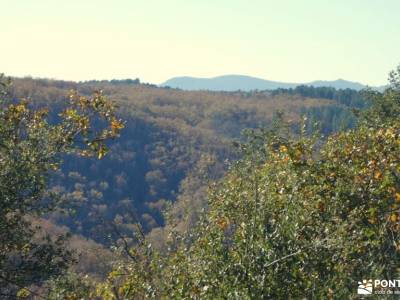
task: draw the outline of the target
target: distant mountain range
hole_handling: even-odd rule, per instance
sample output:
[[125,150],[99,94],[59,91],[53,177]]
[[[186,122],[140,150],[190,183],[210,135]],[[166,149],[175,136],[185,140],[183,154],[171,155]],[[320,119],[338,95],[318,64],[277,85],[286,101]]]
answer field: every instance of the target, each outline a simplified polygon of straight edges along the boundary
[[[210,78],[182,77],[174,77],[161,84],[160,86],[164,87],[168,86],[172,88],[177,88],[185,90],[200,90],[223,91],[233,91],[240,90],[245,91],[256,90],[271,90],[279,88],[293,88],[300,85],[305,85],[317,87],[333,87],[339,89],[344,89],[348,88],[356,90],[361,90],[367,86],[357,82],[353,82],[341,79],[330,81],[314,81],[306,83],[289,83],[273,81],[263,79],[249,76],[237,75],[226,75]],[[374,89],[381,90],[385,87],[377,87]]]

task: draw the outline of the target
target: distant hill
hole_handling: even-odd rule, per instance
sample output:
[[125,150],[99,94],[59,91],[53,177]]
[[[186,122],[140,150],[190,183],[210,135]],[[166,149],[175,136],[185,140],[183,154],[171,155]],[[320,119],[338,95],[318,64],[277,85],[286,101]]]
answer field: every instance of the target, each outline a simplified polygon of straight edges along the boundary
[[361,83],[348,81],[341,79],[330,81],[314,81],[307,83],[289,83],[272,81],[249,76],[237,75],[226,75],[210,78],[182,77],[173,77],[160,85],[164,87],[168,86],[172,88],[178,88],[184,90],[200,90],[223,91],[233,91],[240,90],[244,91],[257,90],[271,90],[279,88],[293,88],[300,85],[307,85],[317,87],[327,86],[328,87],[333,87],[339,89],[344,89],[348,88],[356,90],[360,90],[367,87]]
[[367,87],[366,86],[366,85],[361,84],[361,83],[349,81],[341,79],[337,79],[339,80],[329,81],[321,81],[323,80],[314,81],[307,83],[303,84],[306,85],[317,87],[333,87],[337,89],[345,89],[347,88],[357,90],[361,90]]

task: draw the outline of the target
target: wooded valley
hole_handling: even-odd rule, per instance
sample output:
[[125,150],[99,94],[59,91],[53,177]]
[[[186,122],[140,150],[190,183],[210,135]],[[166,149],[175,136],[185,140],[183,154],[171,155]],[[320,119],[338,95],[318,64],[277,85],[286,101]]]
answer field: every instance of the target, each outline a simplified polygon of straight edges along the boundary
[[[0,292],[6,297],[47,297],[51,299],[121,299],[164,298],[252,299],[294,297],[351,295],[354,283],[348,281],[367,270],[377,276],[397,274],[398,254],[398,205],[400,201],[399,160],[399,71],[392,73],[391,86],[386,92],[343,90],[302,86],[292,89],[244,92],[185,91],[142,84],[137,80],[73,82],[14,77],[9,85],[4,79],[0,134],[4,143],[0,153],[2,195],[1,238],[5,241],[11,236],[23,236],[21,243],[7,242],[0,247]],[[41,263],[47,259],[56,265],[41,269]],[[280,289],[280,285],[291,285],[290,291]],[[26,226],[18,228],[22,219]],[[38,265],[31,270],[33,260]]]

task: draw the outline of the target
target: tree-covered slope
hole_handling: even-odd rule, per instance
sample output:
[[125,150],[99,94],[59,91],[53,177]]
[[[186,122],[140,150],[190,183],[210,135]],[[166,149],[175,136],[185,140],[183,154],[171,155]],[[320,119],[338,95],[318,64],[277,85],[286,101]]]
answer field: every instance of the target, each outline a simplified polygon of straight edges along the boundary
[[322,132],[327,133],[354,125],[354,118],[350,110],[354,103],[345,103],[332,98],[312,97],[291,91],[272,93],[267,91],[257,92],[191,92],[167,89],[125,81],[79,83],[45,80],[26,79],[14,79],[14,98],[30,97],[36,106],[46,106],[59,111],[69,90],[74,89],[85,95],[99,89],[119,106],[119,113],[126,123],[119,139],[111,144],[111,151],[102,160],[90,159],[72,159],[67,155],[62,170],[52,179],[52,191],[59,193],[68,205],[69,214],[52,213],[49,217],[58,224],[66,225],[74,232],[107,244],[112,240],[118,240],[118,235],[110,224],[118,224],[118,229],[123,233],[129,235],[135,223],[139,221],[147,232],[164,224],[163,212],[169,203],[179,200],[173,210],[175,218],[180,221],[184,210],[200,210],[204,204],[205,169],[209,178],[218,178],[223,174],[226,167],[225,160],[237,159],[237,155],[231,147],[232,141],[240,138],[242,129],[265,127],[270,125],[274,115],[279,111],[283,111],[287,120],[298,121],[301,115],[308,115],[308,126],[317,121],[321,122]]
[[203,213],[198,224],[183,234],[170,230],[168,249],[160,253],[145,238],[131,250],[132,258],[117,265],[106,281],[96,287],[98,295],[112,298],[175,299],[359,299],[358,289],[363,278],[380,279],[370,281],[372,293],[383,299],[391,299],[398,289],[393,279],[399,276],[400,254],[400,68],[391,74],[391,87],[384,94],[370,92],[372,107],[361,114],[357,127],[323,137],[318,134],[307,135],[305,126],[299,133],[290,131],[283,120],[275,127],[253,133],[247,141],[241,144],[242,158],[233,164],[224,177],[210,185],[208,196],[208,210]]

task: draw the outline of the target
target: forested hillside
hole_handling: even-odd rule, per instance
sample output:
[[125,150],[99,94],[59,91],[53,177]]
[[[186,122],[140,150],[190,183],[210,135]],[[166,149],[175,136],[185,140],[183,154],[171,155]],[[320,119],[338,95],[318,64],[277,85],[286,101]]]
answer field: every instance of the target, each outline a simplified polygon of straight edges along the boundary
[[[182,234],[171,229],[167,242],[167,249],[158,249],[136,229],[136,245],[131,248],[119,247],[125,258],[116,263],[106,280],[99,283],[70,274],[52,282],[51,298],[71,296],[110,299],[316,299],[359,299],[357,292],[358,278],[397,278],[399,262],[400,186],[400,68],[391,74],[391,87],[382,94],[370,91],[368,96],[373,106],[359,114],[357,127],[323,137],[318,133],[308,134],[306,122],[300,122],[300,130],[293,129],[280,115],[268,130],[258,130],[248,135],[248,139],[239,145],[241,158],[232,164],[222,179],[211,183],[207,194],[209,209],[202,214],[197,225]],[[378,295],[386,294],[382,299],[390,299],[395,287],[375,284],[372,290]]]
[[1,45],[0,58],[0,300],[275,300],[394,299],[400,295],[400,72],[399,55],[400,1],[211,1],[93,1],[25,1],[3,1],[0,10]]
[[[61,109],[62,103],[71,88],[86,96],[96,90],[100,90],[119,105],[119,113],[126,123],[119,139],[111,144],[111,152],[103,159],[71,159],[67,156],[61,171],[52,179],[52,191],[60,194],[65,200],[69,214],[53,213],[48,217],[56,223],[67,226],[74,232],[95,240],[106,245],[118,238],[109,227],[110,222],[116,223],[124,234],[129,235],[135,223],[139,221],[146,232],[164,225],[163,212],[170,203],[178,202],[172,212],[177,221],[192,222],[183,218],[184,210],[192,215],[204,206],[204,190],[207,180],[220,177],[226,168],[225,161],[237,158],[231,141],[240,139],[242,130],[249,128],[269,127],[276,112],[283,111],[286,119],[296,123],[302,115],[308,116],[308,128],[315,122],[321,122],[321,131],[325,134],[355,125],[351,107],[363,107],[365,103],[358,92],[329,90],[329,94],[319,87],[306,94],[299,89],[274,91],[222,93],[216,92],[190,92],[144,85],[136,81],[110,81],[78,83],[47,80],[26,79],[14,79],[13,86],[13,97],[20,99],[27,97],[37,106],[49,106],[56,111]],[[153,235],[160,235],[159,229]],[[182,229],[188,225],[181,224]]]
[[[399,71],[391,73],[392,87],[384,93],[302,87],[294,89],[243,93],[190,92],[144,85],[136,81],[92,82],[80,83],[16,78],[3,96],[0,127],[4,142],[0,145],[3,170],[0,183],[3,192],[1,234],[5,242],[0,248],[0,281],[4,286],[0,291],[10,297],[32,297],[46,294],[50,299],[81,298],[95,299],[192,298],[216,299],[229,295],[236,299],[282,298],[289,291],[279,288],[282,282],[289,286],[291,297],[332,296],[332,289],[344,297],[352,293],[353,285],[349,280],[367,273],[379,277],[396,273],[398,243],[398,161]],[[373,262],[369,266],[362,265],[367,259]],[[378,255],[383,248],[384,258]]]

